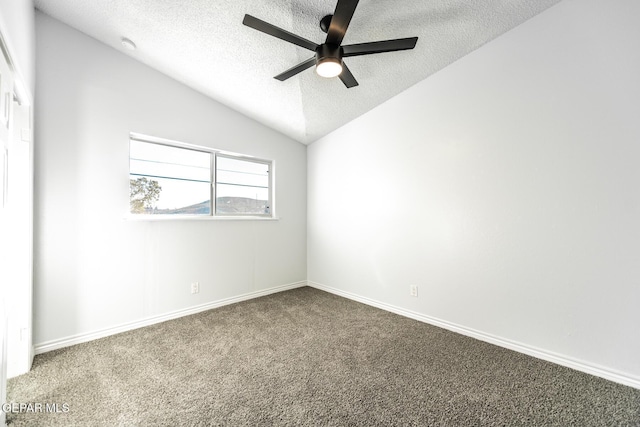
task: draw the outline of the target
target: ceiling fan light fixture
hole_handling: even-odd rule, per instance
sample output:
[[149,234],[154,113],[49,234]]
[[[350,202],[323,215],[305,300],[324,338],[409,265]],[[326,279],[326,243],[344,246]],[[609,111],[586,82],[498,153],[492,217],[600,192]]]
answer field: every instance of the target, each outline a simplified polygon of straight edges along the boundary
[[321,76],[327,78],[331,78],[339,76],[342,72],[343,68],[341,51],[340,47],[328,44],[322,44],[316,48],[316,73]]
[[322,77],[331,78],[339,76],[342,72],[342,65],[340,60],[336,58],[325,58],[322,60],[317,62],[316,67],[316,73]]

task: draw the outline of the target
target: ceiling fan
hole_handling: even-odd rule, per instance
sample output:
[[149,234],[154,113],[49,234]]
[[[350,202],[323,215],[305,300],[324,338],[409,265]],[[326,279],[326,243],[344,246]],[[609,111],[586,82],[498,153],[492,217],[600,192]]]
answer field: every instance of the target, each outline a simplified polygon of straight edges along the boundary
[[315,65],[317,74],[329,78],[338,76],[348,89],[358,85],[358,83],[342,58],[387,52],[413,49],[417,42],[418,37],[405,38],[346,45],[341,45],[349,24],[357,7],[359,0],[338,0],[334,14],[323,17],[320,23],[320,27],[327,35],[325,42],[319,45],[299,36],[247,14],[243,20],[243,24],[257,30],[315,52],[315,56],[293,67],[274,77],[278,80],[283,81]]

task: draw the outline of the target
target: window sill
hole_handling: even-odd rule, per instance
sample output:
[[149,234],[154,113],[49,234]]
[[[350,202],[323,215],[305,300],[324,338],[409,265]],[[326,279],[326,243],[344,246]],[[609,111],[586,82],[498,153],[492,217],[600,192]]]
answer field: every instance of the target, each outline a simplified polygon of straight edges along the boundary
[[143,221],[279,221],[280,217],[239,216],[221,216],[199,215],[126,215],[123,220],[136,222]]

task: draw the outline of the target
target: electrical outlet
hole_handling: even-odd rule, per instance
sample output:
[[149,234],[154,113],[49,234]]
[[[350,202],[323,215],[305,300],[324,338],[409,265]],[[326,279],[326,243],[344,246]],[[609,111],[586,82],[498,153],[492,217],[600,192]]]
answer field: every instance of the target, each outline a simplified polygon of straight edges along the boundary
[[410,285],[410,296],[414,297],[418,297],[418,286],[416,285]]
[[194,294],[199,293],[199,282],[192,282],[191,285],[191,294]]

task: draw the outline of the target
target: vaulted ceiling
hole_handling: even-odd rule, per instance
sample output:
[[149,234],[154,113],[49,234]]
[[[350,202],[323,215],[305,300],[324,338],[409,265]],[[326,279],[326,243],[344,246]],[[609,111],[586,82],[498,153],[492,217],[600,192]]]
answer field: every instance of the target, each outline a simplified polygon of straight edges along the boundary
[[[320,18],[335,11],[336,0],[273,0],[265,1],[233,0],[35,0],[36,7],[43,12],[156,69],[232,108],[305,144],[312,142],[371,109],[551,6],[561,0],[383,0],[360,0],[344,40],[344,44],[417,36],[419,40],[414,50],[355,57],[344,59],[360,85],[347,90],[338,78],[325,79],[318,76],[311,68],[283,82],[273,79],[275,75],[312,56],[311,52],[242,25],[244,15],[249,14],[317,43],[322,43],[326,36],[319,27]],[[120,43],[123,36],[135,41],[138,50],[128,51]]]

